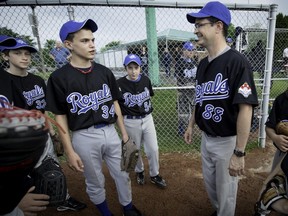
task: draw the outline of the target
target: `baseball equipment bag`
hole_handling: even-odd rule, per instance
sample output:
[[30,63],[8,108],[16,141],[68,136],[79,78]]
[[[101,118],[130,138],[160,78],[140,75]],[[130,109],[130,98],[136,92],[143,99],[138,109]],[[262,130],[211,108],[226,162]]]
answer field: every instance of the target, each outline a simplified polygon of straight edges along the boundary
[[59,138],[57,134],[53,134],[55,135],[51,136],[52,141],[56,155],[59,157],[59,156],[63,156],[64,152],[64,149],[62,143]]
[[8,108],[0,108],[0,215],[8,213],[12,211],[30,188],[26,184],[27,176],[33,169],[42,154],[48,139],[48,126],[46,116],[39,111],[33,110],[29,111],[14,107]]
[[50,196],[49,203],[48,207],[49,206],[57,206],[63,203],[66,199],[67,192],[66,179],[61,167],[60,167],[59,163],[54,160],[54,159],[48,156],[42,161],[41,165],[33,170],[30,176],[33,179],[35,188],[34,193],[42,194],[46,194]]
[[128,141],[125,144],[122,140],[122,149],[121,166],[121,170],[124,171],[129,172],[134,170],[136,166],[139,156],[139,149],[137,149],[136,143],[129,137]]
[[277,134],[281,134],[287,136],[288,136],[288,120],[284,120],[282,121],[281,121],[277,124],[275,130],[276,128],[276,132]]

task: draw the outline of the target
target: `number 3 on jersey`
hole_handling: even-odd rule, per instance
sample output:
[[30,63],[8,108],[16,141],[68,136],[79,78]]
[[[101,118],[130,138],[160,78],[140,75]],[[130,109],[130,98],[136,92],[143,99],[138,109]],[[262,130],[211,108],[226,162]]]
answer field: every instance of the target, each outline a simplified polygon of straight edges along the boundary
[[224,109],[220,107],[215,107],[211,104],[207,104],[205,107],[205,111],[202,113],[202,117],[207,120],[210,120],[212,118],[213,121],[216,122],[220,122],[222,120],[222,116],[224,112]]
[[110,114],[113,118],[115,114],[114,103],[109,110],[109,107],[106,105],[102,106],[102,108],[101,108],[103,112],[102,116],[104,119],[108,119],[109,115]]

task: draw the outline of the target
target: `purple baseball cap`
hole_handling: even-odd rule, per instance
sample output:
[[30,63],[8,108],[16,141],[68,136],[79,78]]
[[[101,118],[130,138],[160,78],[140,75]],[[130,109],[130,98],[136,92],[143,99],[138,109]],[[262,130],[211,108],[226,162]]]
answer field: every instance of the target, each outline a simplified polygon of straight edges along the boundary
[[0,35],[0,46],[12,46],[16,45],[16,40],[12,37],[11,37],[4,35]]
[[188,13],[186,16],[187,20],[191,23],[195,23],[195,19],[198,18],[200,19],[210,17],[214,17],[220,20],[226,24],[227,25],[229,25],[231,22],[231,15],[229,9],[223,4],[217,1],[210,1],[212,2],[208,2],[198,13]]
[[91,19],[86,19],[86,20],[82,22],[78,22],[71,20],[63,24],[60,30],[60,32],[59,34],[62,42],[64,42],[66,39],[68,35],[68,34],[76,32],[80,30],[85,27],[86,27],[92,31],[93,32],[97,31],[98,27],[96,23]]
[[16,45],[12,46],[2,46],[0,47],[0,51],[9,50],[14,50],[22,48],[25,49],[29,50],[32,53],[34,53],[38,51],[37,49],[30,45],[28,43],[21,39],[17,38],[15,38]]
[[233,42],[232,38],[228,37],[226,39],[227,43],[232,43]]
[[183,46],[184,51],[185,50],[192,51],[194,50],[194,44],[193,46],[192,42],[188,42],[190,41],[186,42],[185,42]]
[[137,55],[133,54],[130,54],[126,56],[124,60],[124,66],[126,66],[132,62],[134,62],[140,66],[141,66],[141,61],[139,57]]

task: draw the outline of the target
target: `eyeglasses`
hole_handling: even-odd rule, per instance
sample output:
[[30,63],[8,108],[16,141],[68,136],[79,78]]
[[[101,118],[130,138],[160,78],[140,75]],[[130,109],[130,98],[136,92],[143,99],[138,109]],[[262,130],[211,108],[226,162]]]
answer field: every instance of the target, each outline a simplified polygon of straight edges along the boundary
[[199,23],[195,23],[195,29],[199,29],[199,28],[208,24],[214,25],[212,24],[214,23],[210,22],[208,23],[201,23],[203,24]]

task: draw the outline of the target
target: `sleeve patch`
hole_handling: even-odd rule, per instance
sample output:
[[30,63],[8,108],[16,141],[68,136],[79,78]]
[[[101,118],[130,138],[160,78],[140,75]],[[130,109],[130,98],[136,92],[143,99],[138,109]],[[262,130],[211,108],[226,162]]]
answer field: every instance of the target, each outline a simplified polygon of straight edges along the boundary
[[238,90],[238,93],[242,94],[245,98],[248,98],[249,95],[252,94],[252,91],[248,83],[246,82],[243,84],[242,84]]

